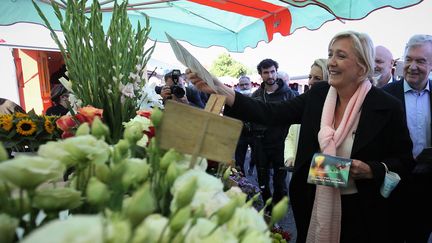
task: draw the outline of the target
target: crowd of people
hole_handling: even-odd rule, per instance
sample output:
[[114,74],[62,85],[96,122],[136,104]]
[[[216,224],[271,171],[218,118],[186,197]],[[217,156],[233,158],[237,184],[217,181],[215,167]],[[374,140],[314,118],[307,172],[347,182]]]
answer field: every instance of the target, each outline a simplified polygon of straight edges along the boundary
[[[266,129],[260,139],[267,142],[264,137],[272,138],[266,143],[262,142],[261,149],[252,138],[252,159],[257,167],[257,171],[273,169],[274,177],[284,177],[285,173],[279,173],[282,139],[269,132],[270,128],[279,129],[278,135],[285,136],[290,124],[301,124],[296,157],[289,192],[297,230],[297,242],[428,242],[432,229],[432,211],[429,207],[429,193],[432,188],[432,158],[420,155],[427,152],[431,145],[431,104],[429,75],[432,69],[432,35],[415,35],[406,43],[404,60],[403,77],[400,81],[393,78],[392,73],[394,62],[392,55],[385,47],[375,46],[367,34],[347,30],[334,36],[328,45],[328,59],[318,59],[313,63],[309,77],[310,90],[298,96],[290,95],[286,98],[268,99],[281,91],[283,84],[276,77],[278,66],[272,59],[263,60],[257,68],[264,82],[254,96],[242,95],[249,93],[242,90],[237,92],[215,79],[216,93],[226,96],[225,115],[232,116],[252,125],[258,124]],[[352,159],[347,186],[342,188],[310,184],[306,182],[313,155],[318,152]],[[402,178],[389,197],[384,196],[381,189],[385,184],[389,171],[396,173]],[[202,92],[215,93],[197,74],[187,69],[187,78]],[[282,178],[274,178],[274,201],[285,192],[276,182]],[[268,181],[260,181],[264,196]],[[240,141],[247,136],[243,131]],[[241,168],[243,162],[240,158],[238,164]],[[260,66],[270,60],[270,65]],[[274,145],[266,148],[262,144]]]

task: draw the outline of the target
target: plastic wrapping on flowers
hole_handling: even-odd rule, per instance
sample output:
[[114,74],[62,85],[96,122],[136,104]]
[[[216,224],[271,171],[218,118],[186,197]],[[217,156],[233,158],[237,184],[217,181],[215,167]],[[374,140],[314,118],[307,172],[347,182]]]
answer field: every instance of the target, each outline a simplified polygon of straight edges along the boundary
[[[206,159],[200,159],[195,168],[189,169],[190,157],[179,153],[172,149],[166,151],[159,148],[153,136],[163,112],[156,108],[153,112],[142,112],[138,116],[123,124],[125,128],[122,138],[115,145],[109,145],[105,140],[104,132],[109,132],[108,128],[96,118],[91,127],[85,124],[81,125],[74,136],[61,141],[51,142],[41,146],[37,156],[31,157],[24,156],[9,160],[3,155],[0,159],[0,185],[0,229],[2,242],[12,242],[23,237],[23,242],[67,242],[83,240],[89,242],[241,242],[253,237],[254,242],[271,242],[269,226],[263,219],[263,215],[252,206],[254,200],[247,200],[247,195],[236,186],[224,191],[223,178],[218,178],[206,173]],[[280,205],[273,208],[273,223],[286,213],[287,202],[286,197]],[[64,171],[69,171],[68,180],[63,182]]]

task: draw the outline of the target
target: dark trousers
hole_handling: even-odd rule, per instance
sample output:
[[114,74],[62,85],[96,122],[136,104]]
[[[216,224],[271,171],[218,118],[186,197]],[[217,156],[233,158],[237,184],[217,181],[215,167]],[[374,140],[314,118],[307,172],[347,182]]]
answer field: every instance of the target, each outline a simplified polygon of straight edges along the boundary
[[408,196],[409,199],[408,204],[409,208],[407,209],[408,213],[407,218],[408,222],[408,233],[406,241],[408,243],[426,243],[432,231],[432,201],[430,195],[432,191],[432,175],[428,174],[413,174],[411,179],[409,187],[409,191]]
[[[262,194],[264,202],[271,197],[273,198],[273,205],[280,201],[284,196],[287,196],[287,187],[285,179],[287,174],[284,164],[284,144],[276,146],[266,146],[266,144],[263,144],[260,139],[255,139],[253,148],[255,151],[254,155],[257,169],[258,181]],[[273,197],[270,188],[270,170],[273,169]]]
[[[244,167],[246,155],[249,145],[251,147],[251,151],[253,154],[253,148],[252,150],[253,144],[253,137],[251,136],[240,136],[236,149],[235,154],[235,158],[236,166],[240,167],[241,173],[242,171],[244,175],[245,173],[245,169]],[[252,153],[251,156],[251,162],[249,163],[252,163]]]

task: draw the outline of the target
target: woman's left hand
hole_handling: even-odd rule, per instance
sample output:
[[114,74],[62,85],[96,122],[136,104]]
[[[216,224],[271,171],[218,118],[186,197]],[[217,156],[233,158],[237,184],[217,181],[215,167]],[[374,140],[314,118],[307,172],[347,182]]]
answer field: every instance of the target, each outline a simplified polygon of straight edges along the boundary
[[357,160],[353,159],[350,169],[350,176],[354,179],[369,179],[373,178],[373,174],[371,169],[369,165],[359,160]]

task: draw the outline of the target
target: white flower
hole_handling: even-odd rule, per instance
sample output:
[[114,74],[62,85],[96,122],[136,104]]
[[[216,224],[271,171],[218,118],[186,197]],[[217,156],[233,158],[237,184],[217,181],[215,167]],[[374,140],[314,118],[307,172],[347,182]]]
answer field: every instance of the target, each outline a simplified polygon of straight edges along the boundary
[[267,225],[263,218],[263,216],[258,213],[254,208],[250,207],[240,207],[236,209],[236,210],[232,218],[225,224],[228,230],[238,237],[241,237],[242,232],[246,232],[253,231],[263,232],[267,230]]
[[82,107],[83,102],[81,102],[83,101],[77,98],[76,97],[73,93],[70,93],[68,98],[71,105],[72,109],[76,111],[77,110]]
[[[229,243],[234,243],[238,242],[234,235],[230,232],[224,229],[224,227],[220,227],[209,235],[210,232],[216,227],[215,223],[205,218],[199,218],[196,223],[189,231],[190,225],[189,221],[189,225],[183,228],[182,233],[183,235],[186,234],[186,238],[185,238],[184,242],[193,243],[216,243],[220,242]],[[249,242],[254,242],[253,240]]]
[[51,159],[44,158],[37,156],[19,156],[17,158],[0,163],[0,178],[5,181],[7,181],[21,188],[28,189],[33,189],[45,182],[61,178],[62,175],[66,167],[59,161]]
[[133,98],[135,97],[134,88],[132,83],[128,83],[125,85],[121,83],[120,82],[119,88],[122,94],[122,96],[129,97],[129,98]]
[[[158,242],[161,234],[168,222],[168,219],[158,214],[149,215],[140,225],[138,225],[135,231],[135,234],[132,240],[132,243],[139,243],[143,242],[150,243],[154,243]],[[165,243],[169,242],[169,233],[170,231],[168,227],[165,231],[164,236],[161,242]]]
[[102,227],[103,220],[101,216],[90,216],[79,215],[70,217],[66,220],[61,221],[57,220],[52,221],[37,229],[28,235],[23,241],[23,243],[39,242],[50,243],[66,242],[71,243],[82,243],[86,242],[91,243],[103,243],[104,238],[103,225]]
[[140,105],[140,109],[150,109],[154,107],[156,107],[163,108],[162,97],[158,94],[155,91],[155,89],[156,83],[147,82],[142,89],[142,97],[139,103]]
[[239,187],[235,186],[232,187],[227,191],[225,193],[230,199],[245,195],[246,197],[246,194],[242,192],[242,191]]
[[271,243],[272,241],[272,237],[271,239],[268,231],[264,232],[257,231],[255,230],[251,230],[253,231],[249,231],[246,233],[241,241],[243,243],[247,243],[251,242],[258,243]]
[[173,194],[173,199],[170,206],[171,212],[176,211],[177,207],[177,200],[178,194],[181,188],[188,184],[189,180],[196,178],[197,182],[197,187],[196,192],[191,203],[192,209],[198,209],[203,206],[208,217],[209,216],[216,211],[227,203],[228,203],[229,199],[223,192],[223,184],[219,179],[200,170],[194,169],[188,171],[176,179],[171,189],[171,193]]

